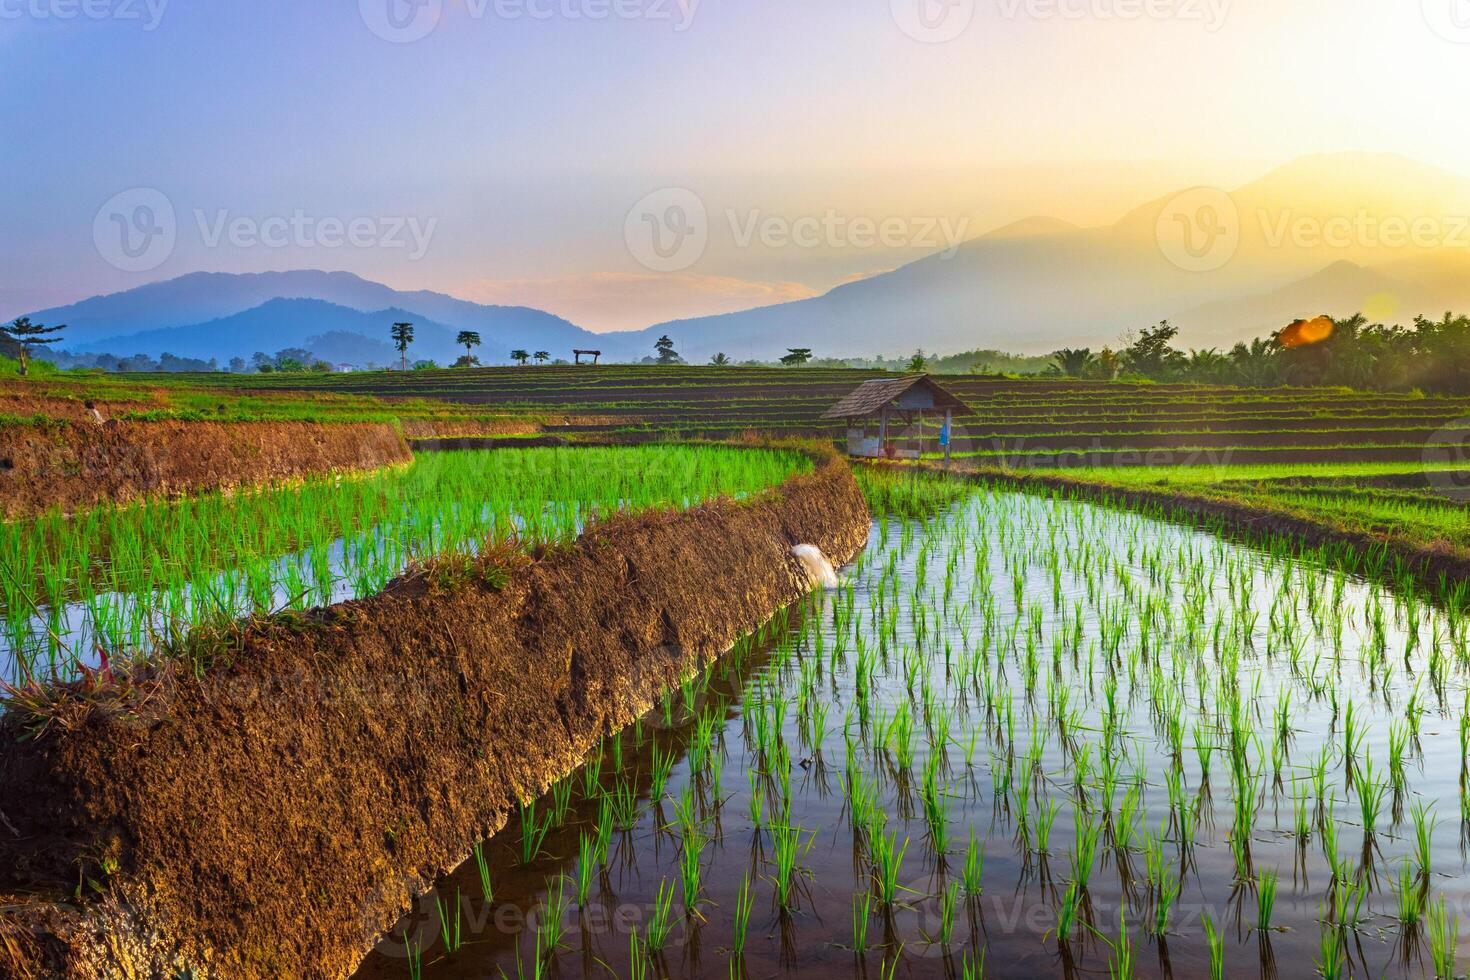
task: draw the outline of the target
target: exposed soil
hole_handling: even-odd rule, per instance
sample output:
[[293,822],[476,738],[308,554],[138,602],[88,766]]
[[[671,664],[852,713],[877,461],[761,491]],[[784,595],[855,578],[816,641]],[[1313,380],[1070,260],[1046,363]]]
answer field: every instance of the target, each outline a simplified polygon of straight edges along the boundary
[[[576,544],[514,568],[499,590],[475,576],[443,590],[421,575],[403,579],[381,595],[248,629],[229,667],[159,683],[151,700],[83,711],[31,738],[12,712],[0,726],[0,893],[0,977],[343,977],[436,876],[465,860],[473,843],[501,827],[514,807],[572,769],[599,736],[628,724],[662,692],[810,589],[790,547],[813,542],[835,561],[847,561],[864,544],[870,524],[865,504],[845,463],[824,453],[816,471],[745,502],[718,501],[689,511],[616,518],[589,531]],[[65,904],[81,882],[81,901]]]
[[342,470],[372,469],[412,459],[407,443],[394,425],[372,423],[326,424],[287,422],[108,421],[100,424],[90,420],[43,425],[0,426],[0,517],[11,519],[32,515],[56,505],[69,512],[109,501],[122,502],[153,494],[171,495],[289,479]]

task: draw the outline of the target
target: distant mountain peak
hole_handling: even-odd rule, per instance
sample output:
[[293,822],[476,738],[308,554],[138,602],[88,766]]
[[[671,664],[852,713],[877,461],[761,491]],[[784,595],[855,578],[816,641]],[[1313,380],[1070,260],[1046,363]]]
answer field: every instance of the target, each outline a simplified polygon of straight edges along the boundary
[[1030,238],[1072,233],[1079,231],[1079,226],[1052,216],[1038,215],[1021,219],[986,233],[982,238],[998,240]]

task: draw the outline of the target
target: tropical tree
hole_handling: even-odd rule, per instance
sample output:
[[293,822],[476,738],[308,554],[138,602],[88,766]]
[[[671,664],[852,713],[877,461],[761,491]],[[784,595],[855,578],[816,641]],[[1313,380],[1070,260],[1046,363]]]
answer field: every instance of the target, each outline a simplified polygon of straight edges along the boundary
[[780,358],[780,362],[784,365],[789,366],[798,366],[803,365],[810,361],[812,357],[812,349],[804,348],[790,348],[787,355]]
[[657,358],[657,363],[666,365],[680,363],[680,358],[674,347],[674,343],[668,335],[662,335],[654,346]]
[[723,352],[717,352],[711,359],[710,363],[715,366],[728,366],[731,362],[730,358]]
[[391,335],[394,344],[401,356],[401,369],[406,371],[408,369],[406,353],[414,338],[414,325],[409,322],[400,322],[392,324]]
[[511,359],[524,366],[530,358],[530,353],[524,349],[515,349],[510,354]]
[[907,367],[908,372],[913,373],[918,373],[926,370],[928,357],[923,350],[919,348],[911,357],[908,362]]
[[1238,383],[1253,387],[1271,387],[1281,384],[1282,376],[1281,365],[1278,359],[1279,349],[1274,339],[1257,338],[1249,344],[1239,343],[1232,349],[1230,356],[1233,374]]
[[65,324],[49,327],[38,323],[34,323],[27,317],[20,317],[7,326],[0,326],[0,333],[15,343],[19,365],[19,374],[23,377],[27,375],[32,350],[52,343],[61,338],[52,336],[67,328]]
[[1162,379],[1182,367],[1185,361],[1185,355],[1171,346],[1173,339],[1178,335],[1178,329],[1165,320],[1154,327],[1143,330],[1122,354],[1122,360],[1128,370],[1152,379]]
[[1184,366],[1184,372],[1192,380],[1206,382],[1224,382],[1229,378],[1231,369],[1230,358],[1215,348],[1191,350],[1188,354]]
[[456,363],[462,366],[470,366],[478,363],[478,359],[473,355],[473,348],[481,345],[482,339],[478,332],[466,330],[462,330],[457,333],[456,344],[465,347],[467,354]]
[[544,350],[540,350],[535,352],[533,356],[536,361],[543,364],[550,359],[550,353]]
[[1088,347],[1078,349],[1062,349],[1053,353],[1052,358],[1054,365],[1059,372],[1067,377],[1080,378],[1086,376],[1089,369],[1096,361],[1096,357]]

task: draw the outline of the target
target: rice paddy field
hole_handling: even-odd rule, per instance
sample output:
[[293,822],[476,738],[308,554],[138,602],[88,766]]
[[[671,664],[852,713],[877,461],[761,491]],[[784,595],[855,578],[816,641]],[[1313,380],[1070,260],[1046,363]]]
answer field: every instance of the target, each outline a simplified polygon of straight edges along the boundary
[[868,473],[863,478],[875,515],[869,547],[832,587],[787,612],[593,751],[582,767],[533,802],[422,901],[362,966],[359,977],[1079,977],[1462,977],[1461,924],[1466,917],[1470,642],[1463,585],[1440,597],[1365,580],[1283,538],[1253,548],[1153,515],[1116,510],[1062,495],[1020,494],[992,486]]
[[[1019,467],[1106,465],[1261,464],[1355,462],[1414,462],[1423,458],[1425,445],[1448,427],[1466,428],[1470,400],[1317,388],[1247,389],[1216,386],[936,375],[936,379],[972,407],[955,422],[955,453],[984,465]],[[184,377],[174,383],[228,385],[241,392],[310,391],[356,397],[431,399],[515,414],[569,416],[555,431],[585,438],[729,438],[751,430],[771,435],[839,436],[841,427],[819,416],[864,379],[883,376],[875,372],[829,368],[789,368],[605,365],[594,367],[539,367],[309,375],[216,375]]]
[[712,497],[747,497],[811,467],[801,454],[709,446],[505,450],[421,455],[411,465],[354,479],[325,476],[295,485],[102,507],[76,516],[53,511],[36,519],[0,524],[0,680],[10,683],[74,678],[81,670],[188,649],[190,637],[204,627],[224,625],[246,616],[313,607],[377,593],[415,561],[509,543],[524,547],[567,543],[593,516],[689,505]]
[[1437,462],[1431,460],[1412,464],[1302,464],[1265,466],[1081,467],[1035,471],[1036,475],[1129,489],[1142,489],[1228,501],[1256,511],[1286,514],[1326,526],[1451,553],[1470,552],[1470,468],[1465,460]]

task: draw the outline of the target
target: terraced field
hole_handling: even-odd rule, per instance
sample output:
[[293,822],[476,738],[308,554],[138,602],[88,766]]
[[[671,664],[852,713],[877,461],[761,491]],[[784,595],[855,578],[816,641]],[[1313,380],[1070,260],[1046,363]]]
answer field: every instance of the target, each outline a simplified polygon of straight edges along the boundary
[[[1214,386],[1107,383],[1052,379],[1012,379],[983,376],[936,376],[974,409],[956,421],[954,452],[985,464],[1011,466],[1250,464],[1318,462],[1404,462],[1421,460],[1426,444],[1470,414],[1470,399],[1356,392],[1345,389],[1245,389]],[[831,369],[600,366],[479,369],[302,376],[204,376],[190,380],[258,390],[296,390],[399,399],[441,399],[529,417],[564,416],[553,428],[567,434],[616,439],[664,437],[727,438],[751,431],[774,435],[840,435],[840,426],[819,418],[837,399],[877,372]]]

